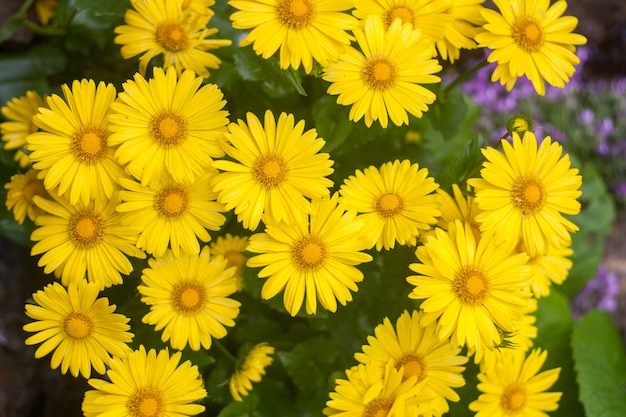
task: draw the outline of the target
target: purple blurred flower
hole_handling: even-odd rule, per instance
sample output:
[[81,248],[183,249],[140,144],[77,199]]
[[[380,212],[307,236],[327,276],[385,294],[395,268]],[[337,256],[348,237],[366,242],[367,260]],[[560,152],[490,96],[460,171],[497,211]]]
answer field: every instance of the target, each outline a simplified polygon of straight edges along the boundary
[[591,127],[593,125],[595,116],[593,110],[588,108],[584,108],[580,113],[578,118],[580,122],[584,125]]
[[624,182],[617,184],[614,188],[615,192],[619,195],[625,197],[626,197],[626,182]]
[[619,293],[619,278],[616,273],[607,270],[606,266],[603,263],[599,268],[595,278],[593,278],[581,292],[574,298],[572,308],[574,317],[579,318],[585,313],[595,308],[605,311],[614,312],[617,308],[617,297]]

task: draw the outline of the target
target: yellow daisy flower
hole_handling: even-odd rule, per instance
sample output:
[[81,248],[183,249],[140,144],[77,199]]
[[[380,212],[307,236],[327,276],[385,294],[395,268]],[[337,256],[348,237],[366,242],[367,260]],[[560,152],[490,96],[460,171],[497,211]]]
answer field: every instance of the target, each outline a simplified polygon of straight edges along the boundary
[[446,12],[451,18],[448,23],[444,25],[443,38],[434,41],[439,55],[444,60],[448,60],[453,64],[460,56],[460,49],[475,49],[477,45],[474,39],[476,35],[482,31],[481,27],[485,21],[481,13],[484,0],[451,0]]
[[410,23],[413,28],[419,30],[422,37],[432,43],[437,40],[441,40],[444,34],[444,30],[448,24],[452,21],[452,15],[448,12],[451,8],[452,0],[359,0],[356,4],[353,15],[364,22],[370,16],[375,16],[382,20],[385,29],[389,28],[397,18],[402,23]]
[[547,352],[535,348],[527,358],[523,351],[507,349],[502,352],[501,358],[494,367],[478,374],[479,383],[478,390],[483,392],[478,399],[469,404],[469,409],[476,412],[475,417],[541,416],[547,416],[546,412],[556,410],[562,393],[554,392],[546,392],[557,380],[560,372],[560,368],[553,369],[538,373],[546,360]]
[[54,351],[51,358],[51,368],[56,370],[60,365],[63,375],[69,370],[73,376],[77,377],[79,373],[86,378],[90,377],[92,368],[100,374],[104,374],[112,356],[122,356],[129,348],[127,344],[132,340],[133,334],[128,332],[130,319],[121,314],[114,313],[116,305],[110,305],[107,297],[98,298],[99,286],[82,279],[69,284],[67,288],[55,282],[34,293],[33,298],[37,305],[25,304],[26,315],[35,321],[28,323],[23,327],[25,331],[35,333],[27,338],[25,342],[28,345],[40,344],[35,353],[35,358],[40,358]]
[[135,246],[138,235],[137,228],[121,225],[120,215],[114,211],[119,201],[116,195],[109,201],[92,201],[86,205],[80,203],[73,205],[66,200],[53,194],[54,200],[48,200],[37,196],[33,198],[36,205],[47,213],[37,217],[34,223],[38,226],[29,237],[36,242],[30,251],[33,256],[43,254],[38,262],[38,266],[44,267],[44,272],[48,274],[54,272],[56,276],[61,278],[62,284],[66,286],[71,282],[86,279],[97,284],[99,289],[122,283],[121,274],[129,274],[134,269],[127,256],[145,258],[145,254]]
[[318,301],[327,310],[335,313],[338,301],[343,305],[352,300],[351,291],[359,291],[356,283],[362,281],[364,275],[354,266],[373,260],[370,255],[362,252],[368,245],[369,239],[364,230],[364,223],[356,218],[356,213],[351,211],[345,212],[344,204],[338,204],[338,196],[336,192],[332,197],[314,201],[312,214],[298,223],[288,224],[283,223],[269,224],[263,233],[251,235],[248,251],[261,254],[248,259],[248,267],[264,267],[258,274],[259,278],[268,278],[264,283],[261,293],[262,298],[268,300],[284,289],[284,306],[293,317],[297,314],[304,300],[307,314],[316,314]]
[[168,175],[161,175],[161,181],[154,187],[148,187],[131,180],[121,179],[121,185],[125,188],[120,193],[121,203],[116,210],[124,215],[121,220],[123,224],[138,228],[140,234],[137,241],[137,247],[156,257],[162,256],[166,251],[170,247],[176,257],[182,252],[193,255],[200,253],[199,239],[206,243],[212,238],[207,230],[219,230],[227,218],[219,212],[224,211],[224,206],[215,201],[216,194],[211,190],[211,182],[215,174],[211,172],[207,172],[190,185],[178,183]]
[[201,15],[207,15],[210,17],[214,15],[214,11],[210,8],[215,4],[215,0],[182,0],[181,4],[181,8],[183,12],[190,11],[197,13]]
[[200,87],[203,79],[186,70],[178,79],[175,70],[169,68],[166,72],[160,68],[154,68],[154,78],[147,80],[139,74],[123,84],[124,91],[120,93],[117,101],[111,105],[112,110],[109,143],[119,147],[114,154],[121,164],[128,164],[126,168],[130,174],[141,181],[142,185],[154,186],[158,183],[164,170],[172,175],[175,181],[183,183],[191,183],[206,172],[213,158],[224,156],[219,144],[228,123],[228,112],[223,109],[225,102],[221,90],[214,84],[208,84]]
[[439,187],[429,175],[426,168],[419,169],[419,165],[408,160],[397,161],[382,164],[381,169],[371,166],[363,171],[357,170],[355,176],[350,176],[340,188],[341,197],[347,209],[363,213],[359,217],[365,221],[368,231],[373,237],[370,247],[376,245],[377,250],[394,248],[396,241],[401,245],[416,245],[416,239],[420,232],[430,229],[432,224],[436,223],[439,214],[440,197],[433,192]]
[[[531,289],[534,297],[539,298],[549,296],[552,283],[559,285],[565,281],[573,264],[569,257],[574,253],[570,246],[556,247],[549,246],[547,254],[538,254],[529,257],[528,265],[531,266],[532,279],[531,280]],[[518,249],[521,253],[525,251],[525,245],[521,242]]]
[[266,373],[265,368],[269,366],[273,361],[273,355],[275,351],[274,347],[270,346],[266,343],[259,343],[250,350],[229,380],[229,388],[231,395],[235,401],[243,401],[242,396],[247,396],[252,388],[252,382],[261,382],[262,376]]
[[225,257],[228,262],[227,267],[236,267],[235,278],[237,282],[237,291],[242,291],[244,287],[242,276],[243,268],[247,260],[243,253],[247,250],[248,242],[248,236],[233,236],[228,233],[223,237],[217,237],[216,241],[210,244],[211,253],[214,255],[221,255]]
[[452,337],[452,344],[477,350],[492,349],[501,343],[500,331],[512,332],[518,329],[514,324],[521,319],[530,294],[523,289],[529,285],[530,266],[525,265],[529,257],[525,254],[514,254],[515,241],[498,239],[484,233],[477,242],[469,225],[456,221],[447,232],[437,228],[437,235],[415,251],[420,263],[413,263],[408,267],[418,274],[407,278],[408,282],[415,286],[409,297],[422,300],[421,309],[426,312],[422,324],[427,325],[438,319],[437,331],[440,341]]
[[155,331],[163,331],[161,338],[164,342],[169,340],[170,344],[174,349],[183,350],[188,344],[192,350],[209,349],[213,338],[219,339],[224,337],[227,332],[225,326],[234,326],[234,320],[239,313],[240,303],[227,297],[236,292],[236,284],[233,274],[236,269],[227,267],[227,261],[221,256],[210,256],[209,248],[205,246],[198,256],[185,254],[176,257],[170,250],[163,257],[148,260],[150,266],[142,271],[142,284],[137,287],[142,296],[141,301],[150,306],[150,312],[143,317],[143,322],[155,326]]
[[488,57],[488,62],[498,62],[498,70],[492,74],[492,81],[500,81],[509,91],[520,76],[527,76],[540,96],[545,94],[545,83],[562,88],[575,71],[574,66],[580,62],[575,53],[575,45],[582,45],[586,43],[586,37],[572,32],[579,21],[573,16],[562,16],[567,7],[567,1],[557,1],[550,6],[550,0],[493,0],[499,12],[484,8],[482,14],[486,21],[482,32],[474,37],[480,46],[493,50]]
[[333,63],[353,39],[346,31],[356,28],[357,20],[347,13],[353,6],[353,0],[229,0],[229,4],[236,10],[230,17],[234,28],[247,30],[251,29],[241,41],[240,46],[252,45],[256,54],[268,60],[280,47],[280,67],[285,70],[290,66],[297,70],[302,65],[307,74],[311,72],[313,67],[313,59],[323,66]]
[[426,408],[420,410],[421,415],[443,415],[449,408],[446,400],[458,402],[461,397],[451,388],[456,388],[466,385],[462,373],[465,369],[462,365],[469,361],[467,357],[459,355],[461,349],[450,345],[448,340],[439,341],[436,332],[436,324],[432,323],[424,327],[420,323],[423,313],[405,311],[398,319],[395,328],[387,317],[375,329],[375,336],[367,336],[368,345],[362,347],[363,352],[355,353],[355,358],[361,363],[384,369],[387,363],[391,360],[396,369],[403,368],[403,380],[415,375],[418,382],[425,381],[423,392],[425,397],[433,398],[431,405],[433,409],[430,414]]
[[111,104],[116,98],[116,90],[113,85],[100,82],[97,86],[93,80],[74,80],[71,89],[65,83],[62,87],[65,100],[57,95],[48,96],[49,109],[40,107],[40,112],[33,117],[33,122],[42,130],[31,134],[27,138],[27,149],[31,151],[30,158],[35,169],[39,170],[39,178],[43,179],[46,190],[54,190],[60,195],[69,199],[70,203],[87,205],[91,199],[109,199],[118,189],[117,181],[126,175],[114,157],[114,151],[109,140],[107,115]]
[[207,51],[231,45],[231,40],[219,39],[208,39],[208,37],[217,33],[219,29],[208,29],[207,25],[213,13],[208,7],[204,7],[199,0],[188,1],[172,0],[131,0],[132,9],[127,10],[124,16],[125,24],[115,28],[116,35],[114,42],[122,45],[121,51],[122,57],[126,59],[139,55],[139,73],[145,75],[148,64],[152,58],[162,55],[162,60],[159,65],[165,68],[173,67],[179,76],[185,69],[193,71],[201,77],[207,78],[210,74],[207,68],[215,69],[219,67],[221,60],[213,54]]
[[35,0],[34,6],[38,19],[42,26],[47,26],[51,18],[55,16],[59,4],[59,0]]
[[[476,222],[476,217],[480,210],[473,196],[469,195],[465,196],[457,184],[452,184],[452,195],[440,188],[436,190],[441,199],[441,206],[440,204],[441,215],[438,219],[437,226],[448,231],[448,225],[456,220],[460,220],[463,223],[467,222],[471,227],[477,241],[480,237],[480,223]],[[434,235],[434,231],[428,234]]]
[[311,210],[311,204],[306,198],[317,199],[330,195],[328,188],[334,184],[326,177],[334,171],[328,153],[318,153],[325,143],[323,139],[318,138],[315,128],[304,132],[304,119],[294,125],[294,116],[283,112],[276,121],[272,112],[267,109],[263,125],[253,113],[247,113],[247,123],[241,120],[228,126],[229,131],[223,144],[224,152],[234,160],[215,160],[212,166],[224,172],[215,177],[214,189],[218,194],[218,200],[226,205],[227,210],[234,210],[238,220],[246,229],[255,230],[262,218],[265,223],[273,223],[283,221],[290,223],[301,221]]
[[166,350],[157,351],[150,349],[147,353],[143,345],[121,358],[114,358],[107,373],[107,380],[91,378],[88,382],[94,389],[86,391],[82,406],[84,417],[99,417],[104,415],[142,417],[180,417],[197,415],[205,411],[205,406],[197,403],[207,396],[199,369],[188,360],[181,363],[181,351],[171,354]]
[[29,220],[34,221],[40,215],[45,212],[34,204],[33,197],[36,195],[45,198],[50,198],[48,193],[45,189],[43,182],[37,178],[38,171],[32,169],[23,174],[16,174],[11,177],[11,181],[3,186],[7,190],[6,206],[8,210],[12,210],[15,220],[21,225],[28,214]]
[[360,364],[346,371],[346,379],[337,379],[334,391],[329,393],[330,400],[326,401],[326,406],[323,410],[323,414],[327,416],[342,417],[362,416],[366,417],[373,416],[384,416],[405,417],[418,416],[424,403],[424,397],[420,395],[426,381],[416,382],[415,375],[404,379],[403,368],[396,369],[390,361],[384,368]]
[[381,20],[371,16],[365,21],[364,28],[353,30],[361,51],[349,46],[341,55],[338,62],[331,64],[324,69],[323,79],[331,83],[327,91],[330,95],[338,95],[337,103],[351,107],[349,118],[357,123],[363,116],[368,127],[377,119],[383,128],[387,127],[389,117],[395,125],[409,124],[407,112],[419,118],[428,109],[427,105],[433,103],[436,97],[433,92],[420,85],[440,82],[440,77],[432,75],[442,69],[433,57],[433,49],[421,36],[419,31],[413,29],[410,23],[402,24],[400,19],[395,19],[389,28],[385,29]]
[[22,149],[26,144],[26,139],[29,134],[36,132],[39,128],[33,121],[33,116],[39,113],[39,108],[48,108],[45,102],[46,96],[43,98],[35,91],[31,90],[26,92],[25,96],[17,97],[6,103],[6,106],[1,108],[1,113],[8,120],[0,123],[0,133],[2,137],[3,145],[4,149],[11,150],[17,150],[13,160],[17,161],[20,167],[24,168],[30,164],[30,158]]
[[579,213],[581,205],[576,199],[581,195],[580,187],[583,180],[576,169],[571,169],[569,155],[562,155],[562,146],[547,136],[538,148],[536,136],[531,132],[526,132],[522,138],[514,131],[512,144],[505,140],[501,141],[504,153],[490,147],[482,150],[486,160],[481,171],[481,178],[471,179],[467,182],[476,189],[476,201],[482,211],[475,219],[481,223],[481,230],[503,230],[505,236],[517,240],[521,237],[529,255],[546,254],[550,246],[557,247],[569,246],[571,241],[570,233],[578,230],[577,226],[562,215],[574,215]]

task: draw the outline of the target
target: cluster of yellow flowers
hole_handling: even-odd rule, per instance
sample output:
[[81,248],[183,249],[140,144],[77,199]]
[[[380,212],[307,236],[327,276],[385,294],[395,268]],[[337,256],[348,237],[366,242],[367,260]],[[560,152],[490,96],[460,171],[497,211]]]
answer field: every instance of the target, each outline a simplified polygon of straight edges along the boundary
[[[357,266],[373,259],[367,250],[391,250],[397,245],[417,246],[410,298],[422,300],[419,311],[405,312],[394,325],[386,318],[356,357],[359,363],[339,379],[323,413],[344,416],[441,416],[458,397],[453,389],[463,385],[464,346],[481,366],[479,390],[486,392],[469,407],[480,416],[495,416],[521,410],[536,414],[556,408],[560,393],[543,394],[558,378],[558,369],[536,375],[547,355],[536,350],[526,357],[536,331],[533,325],[534,297],[548,295],[550,282],[562,283],[571,265],[570,234],[578,228],[563,216],[578,214],[581,179],[558,143],[526,131],[502,142],[503,152],[490,147],[483,150],[486,161],[479,177],[446,193],[418,163],[398,160],[356,171],[331,194],[333,162],[322,150],[325,141],[291,114],[266,111],[262,121],[254,114],[231,123],[220,87],[204,80],[220,60],[206,51],[231,44],[229,40],[209,40],[213,0],[134,0],[115,38],[125,59],[140,55],[139,72],[118,90],[111,84],[83,79],[62,87],[63,96],[41,97],[33,91],[3,107],[2,138],[27,173],[15,175],[8,185],[7,206],[20,224],[28,216],[37,226],[31,237],[40,266],[60,279],[34,294],[35,305],[27,305],[29,344],[40,344],[36,358],[52,353],[51,366],[89,379],[92,368],[107,379],[92,378],[82,407],[86,416],[113,415],[149,416],[198,415],[205,407],[196,403],[207,395],[197,368],[174,352],[127,348],[132,336],[128,322],[99,292],[122,281],[133,269],[132,259],[150,257],[137,291],[151,311],[143,317],[175,349],[210,349],[213,340],[224,337],[239,313],[240,303],[230,296],[242,289],[241,266],[260,268],[263,300],[283,293],[285,310],[294,317],[304,305],[307,314],[316,314],[318,304],[332,313],[351,300],[364,276]],[[250,30],[240,42],[267,59],[280,49],[280,65],[312,73],[317,62],[339,104],[351,105],[350,119],[407,125],[408,114],[419,117],[437,97],[420,84],[439,83],[437,55],[454,62],[461,48],[491,47],[490,61],[499,62],[492,79],[512,88],[519,76],[527,76],[542,95],[545,81],[561,87],[574,72],[574,46],[585,40],[572,32],[577,20],[562,16],[565,1],[532,0],[494,1],[500,12],[482,8],[482,0],[364,0],[355,4],[348,0],[230,0],[234,28]],[[241,401],[272,361],[273,346],[255,345],[230,381],[233,398]],[[212,247],[203,246],[224,224],[230,210],[251,236],[220,236]],[[150,77],[144,76],[149,62],[159,55],[163,60]],[[518,349],[495,349],[508,343]],[[244,250],[255,254],[246,261]]]

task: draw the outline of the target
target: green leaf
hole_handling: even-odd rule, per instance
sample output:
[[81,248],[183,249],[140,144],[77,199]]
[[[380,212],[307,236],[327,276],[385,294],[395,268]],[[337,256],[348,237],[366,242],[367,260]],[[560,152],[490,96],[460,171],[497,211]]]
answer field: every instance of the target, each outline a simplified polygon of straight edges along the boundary
[[243,397],[243,402],[231,402],[225,407],[221,410],[217,417],[247,417],[258,416],[258,412],[256,411],[259,401],[259,396],[254,393],[250,393],[250,395]]
[[334,97],[328,96],[324,96],[313,105],[312,110],[313,120],[319,136],[325,140],[325,145],[323,149],[326,152],[331,152],[343,143],[350,134],[355,124],[349,120],[348,113],[345,107],[337,104]]
[[571,297],[581,291],[586,285],[596,274],[598,269],[604,258],[604,244],[603,240],[587,233],[578,232],[572,236],[572,244],[573,254],[571,257],[573,264],[570,270],[567,278],[559,288],[562,292]]
[[131,8],[130,2],[127,0],[73,0],[75,5],[76,9],[80,11],[85,10],[90,10],[96,15],[102,16],[111,15],[116,15],[121,17],[127,9]]
[[442,187],[449,188],[454,184],[464,184],[470,178],[477,177],[484,159],[481,150],[484,146],[484,139],[479,136],[473,136],[466,144],[462,153],[455,158],[451,163],[447,164],[442,174],[436,179]]
[[626,410],[626,356],[623,343],[619,331],[608,313],[595,310],[588,313],[579,321],[575,324],[572,339],[572,345],[578,382],[580,391],[580,399],[584,406],[587,417],[623,417]]

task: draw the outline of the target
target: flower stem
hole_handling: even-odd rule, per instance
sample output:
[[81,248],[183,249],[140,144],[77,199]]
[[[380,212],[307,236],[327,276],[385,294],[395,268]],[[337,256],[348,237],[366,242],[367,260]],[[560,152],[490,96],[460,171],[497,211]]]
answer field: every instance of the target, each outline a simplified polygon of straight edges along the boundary
[[213,342],[218,348],[223,353],[236,364],[238,363],[238,359],[220,342],[218,340],[214,340]]

